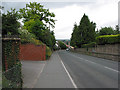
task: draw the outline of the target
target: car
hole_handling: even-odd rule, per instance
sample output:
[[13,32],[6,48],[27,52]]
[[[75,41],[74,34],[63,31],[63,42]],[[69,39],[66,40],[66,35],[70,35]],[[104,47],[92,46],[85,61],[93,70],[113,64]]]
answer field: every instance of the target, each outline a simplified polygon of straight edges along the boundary
[[67,48],[66,51],[69,51],[69,48]]

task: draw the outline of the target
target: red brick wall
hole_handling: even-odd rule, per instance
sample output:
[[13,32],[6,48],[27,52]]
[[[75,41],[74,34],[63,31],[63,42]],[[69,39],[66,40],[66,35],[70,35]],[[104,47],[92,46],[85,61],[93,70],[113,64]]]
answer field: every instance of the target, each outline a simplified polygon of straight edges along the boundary
[[44,60],[46,59],[46,46],[45,45],[41,45],[27,44],[21,44],[20,47],[20,58],[19,56],[20,60],[31,60],[35,61]]

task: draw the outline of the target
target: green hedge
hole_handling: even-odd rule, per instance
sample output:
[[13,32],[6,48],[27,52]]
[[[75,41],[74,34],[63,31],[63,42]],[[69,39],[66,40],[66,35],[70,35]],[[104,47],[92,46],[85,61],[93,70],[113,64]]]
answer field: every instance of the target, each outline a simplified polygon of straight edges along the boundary
[[97,37],[96,36],[96,40],[97,44],[102,45],[107,44],[111,44],[120,43],[120,34],[116,34],[118,35],[104,35]]
[[46,59],[49,59],[52,53],[51,49],[47,46],[46,47]]
[[96,46],[96,42],[90,42],[92,43],[84,44],[81,46],[83,48],[94,47]]

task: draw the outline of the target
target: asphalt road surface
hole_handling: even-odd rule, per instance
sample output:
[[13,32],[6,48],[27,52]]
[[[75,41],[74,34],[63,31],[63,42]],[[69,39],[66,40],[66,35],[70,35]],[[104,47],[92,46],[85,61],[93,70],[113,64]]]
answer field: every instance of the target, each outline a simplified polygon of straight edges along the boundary
[[118,62],[100,58],[90,56],[79,54],[66,51],[58,51],[58,54],[61,59],[63,62],[70,75],[74,81],[78,89],[79,88],[118,88],[118,72],[119,74],[118,67]]

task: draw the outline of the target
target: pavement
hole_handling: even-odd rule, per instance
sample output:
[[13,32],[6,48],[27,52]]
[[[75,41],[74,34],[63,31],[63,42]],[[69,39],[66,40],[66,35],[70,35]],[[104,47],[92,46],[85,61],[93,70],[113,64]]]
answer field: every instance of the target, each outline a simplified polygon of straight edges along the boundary
[[23,78],[24,83],[23,86],[25,88],[75,88],[75,86],[72,80],[71,81],[71,77],[68,74],[68,72],[66,72],[65,68],[61,62],[61,58],[60,60],[58,53],[57,52],[53,52],[52,56],[51,56],[50,60],[44,61],[22,61],[22,66],[23,64],[22,68]]
[[[118,70],[118,62],[114,61],[112,61],[105,59],[95,57],[81,54],[74,53],[66,51],[59,51],[58,53],[63,62],[75,83],[78,88],[114,88],[118,88],[118,78],[119,80],[118,75],[119,71]],[[113,90],[115,89],[110,89]],[[106,89],[102,89],[104,90]]]
[[23,81],[23,88],[33,88],[36,82],[39,77],[44,66],[46,62],[44,61],[21,61],[22,63],[22,67]]

